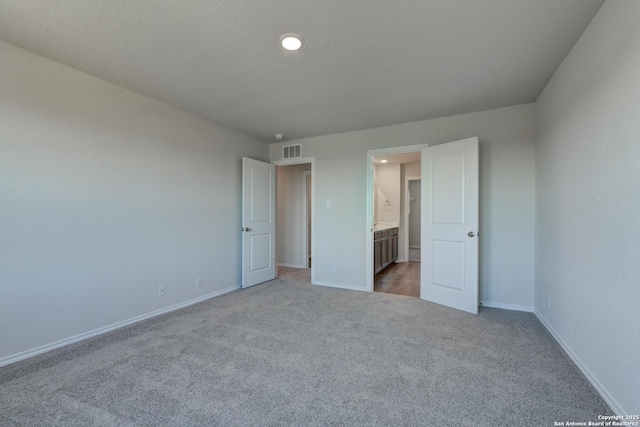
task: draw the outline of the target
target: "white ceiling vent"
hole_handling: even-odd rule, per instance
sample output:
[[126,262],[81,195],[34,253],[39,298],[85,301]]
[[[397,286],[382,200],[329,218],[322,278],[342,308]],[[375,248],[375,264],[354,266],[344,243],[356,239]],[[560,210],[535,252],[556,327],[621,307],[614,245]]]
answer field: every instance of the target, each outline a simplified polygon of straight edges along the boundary
[[282,158],[285,159],[296,158],[300,158],[301,156],[301,144],[294,144],[296,145],[283,146],[282,149]]

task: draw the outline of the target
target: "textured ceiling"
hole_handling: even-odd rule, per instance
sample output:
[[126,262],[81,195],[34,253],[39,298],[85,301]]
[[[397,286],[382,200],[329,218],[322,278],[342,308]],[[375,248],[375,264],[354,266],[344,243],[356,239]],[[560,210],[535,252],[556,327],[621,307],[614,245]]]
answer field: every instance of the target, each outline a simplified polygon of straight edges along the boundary
[[[275,141],[273,134],[284,133],[287,140],[407,122],[507,106],[534,101],[602,3],[602,0],[179,0],[0,0],[0,39],[33,52],[268,142]],[[301,52],[287,52],[277,44],[280,34],[297,31],[306,40]]]

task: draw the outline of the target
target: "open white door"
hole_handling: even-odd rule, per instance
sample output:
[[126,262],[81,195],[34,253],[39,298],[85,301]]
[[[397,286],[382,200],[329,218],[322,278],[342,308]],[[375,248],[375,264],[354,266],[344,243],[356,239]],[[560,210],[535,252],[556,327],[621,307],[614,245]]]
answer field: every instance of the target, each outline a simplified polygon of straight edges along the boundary
[[243,207],[242,232],[243,236],[242,245],[242,287],[245,288],[276,278],[275,247],[275,237],[276,217],[275,213],[276,195],[276,166],[271,164],[243,157],[242,162],[243,176],[242,195]]
[[478,274],[479,176],[478,137],[466,139],[422,149],[422,226],[421,298],[433,302],[475,314],[478,312]]

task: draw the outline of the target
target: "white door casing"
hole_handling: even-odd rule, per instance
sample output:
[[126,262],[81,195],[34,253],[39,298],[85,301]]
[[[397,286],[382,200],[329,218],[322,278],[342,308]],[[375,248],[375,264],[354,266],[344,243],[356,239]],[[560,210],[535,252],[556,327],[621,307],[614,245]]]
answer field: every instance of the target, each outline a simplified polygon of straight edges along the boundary
[[420,294],[422,299],[472,313],[478,313],[478,256],[479,250],[478,237],[479,215],[479,152],[478,137],[448,143],[429,147],[422,150],[422,179],[421,290]]
[[243,183],[242,192],[242,287],[246,288],[276,278],[275,234],[276,228],[276,166],[271,164],[243,157],[242,162]]
[[306,225],[305,229],[304,254],[304,263],[306,268],[310,268],[310,259],[312,255],[311,248],[312,212],[311,206],[312,192],[312,178],[311,171],[303,171],[304,184],[304,195],[303,199],[304,213],[304,220]]

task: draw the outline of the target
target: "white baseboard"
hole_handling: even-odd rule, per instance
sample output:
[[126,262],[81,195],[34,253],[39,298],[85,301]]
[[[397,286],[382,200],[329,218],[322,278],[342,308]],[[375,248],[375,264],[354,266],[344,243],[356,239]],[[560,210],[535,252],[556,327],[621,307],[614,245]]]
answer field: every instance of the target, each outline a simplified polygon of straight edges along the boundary
[[579,369],[616,415],[629,415],[609,392],[597,379],[589,369],[558,334],[538,310],[533,310],[536,316],[573,362]]
[[501,303],[488,301],[479,301],[481,306],[491,308],[496,308],[516,311],[529,312],[533,313],[535,308],[528,306]]
[[301,269],[305,269],[309,267],[307,267],[303,265],[292,264],[284,263],[278,263],[278,267],[297,268]]
[[0,367],[21,361],[53,350],[97,336],[145,320],[189,306],[236,290],[242,287],[237,285],[214,292],[180,303],[129,319],[67,338],[15,354],[0,358]]
[[356,287],[356,286],[337,283],[332,282],[316,281],[315,281],[311,284],[316,285],[323,286],[342,289],[349,290],[359,291],[364,292],[368,292],[367,290],[361,287]]

